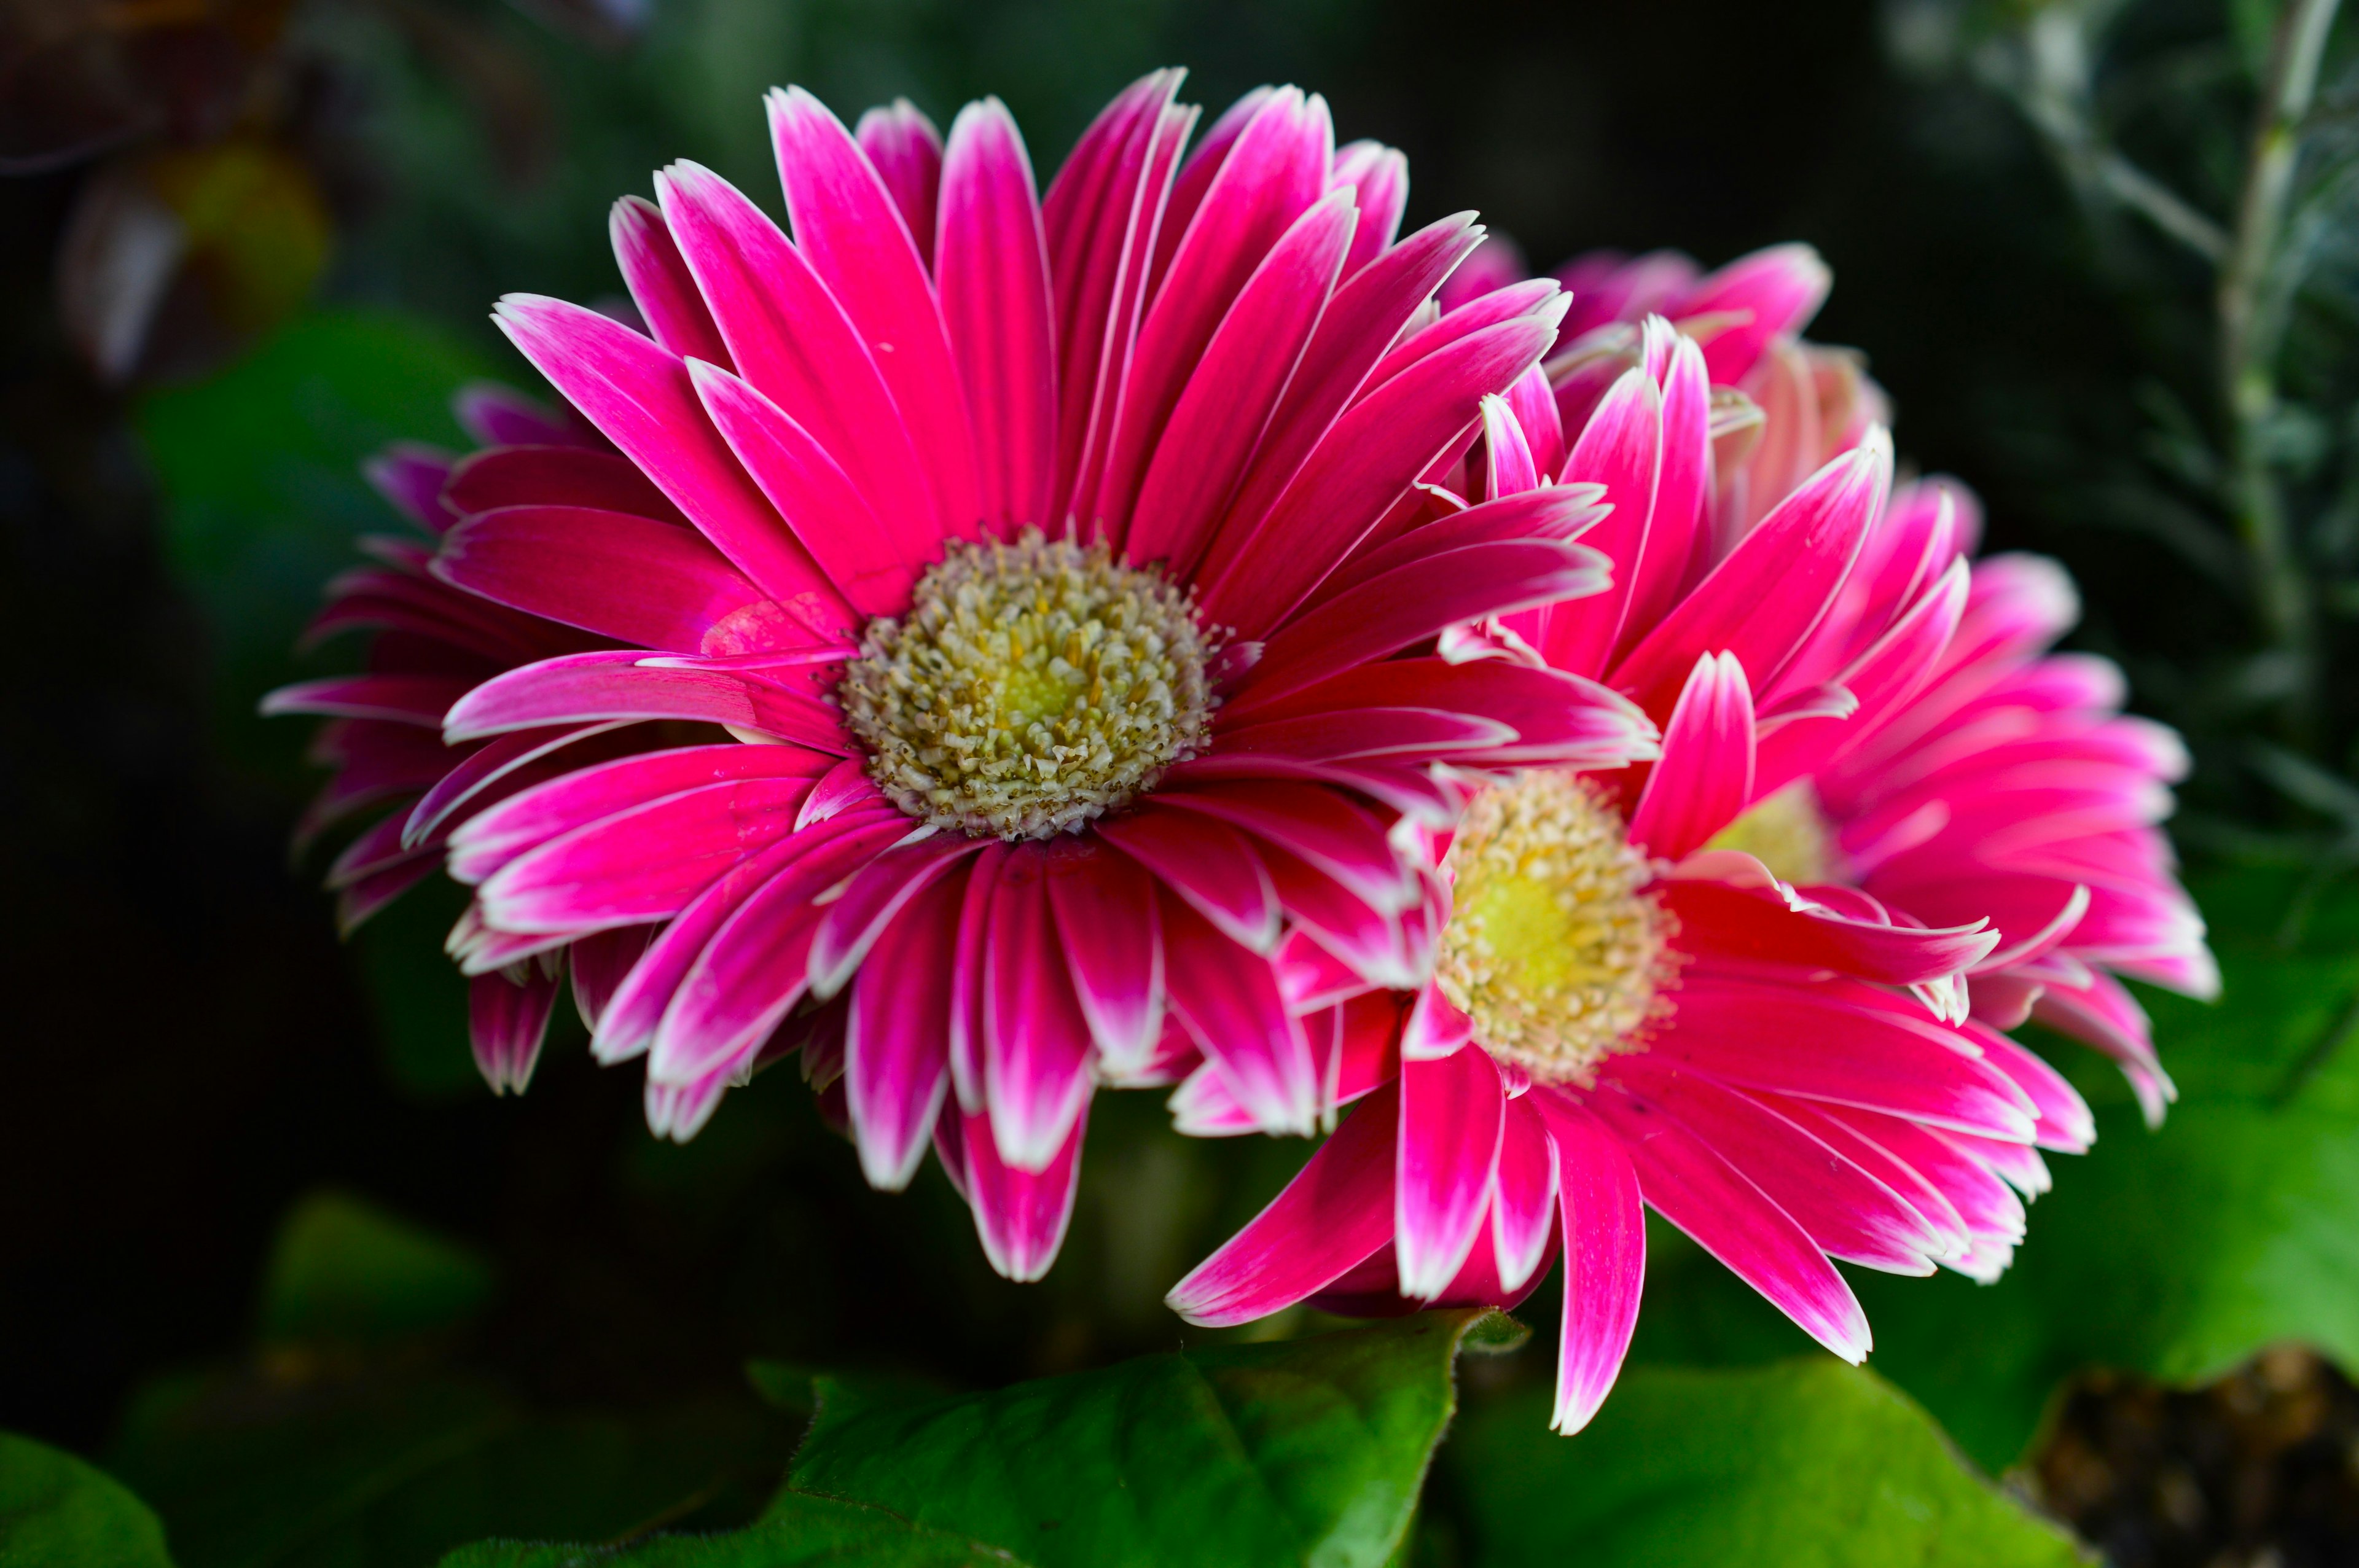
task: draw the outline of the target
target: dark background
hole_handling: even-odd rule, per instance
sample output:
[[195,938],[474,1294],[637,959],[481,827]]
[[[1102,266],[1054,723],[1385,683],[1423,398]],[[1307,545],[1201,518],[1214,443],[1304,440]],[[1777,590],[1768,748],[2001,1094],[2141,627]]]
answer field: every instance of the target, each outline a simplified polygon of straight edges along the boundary
[[[630,1401],[734,1380],[745,1355],[899,1360],[952,1378],[998,1380],[1171,1343],[1159,1292],[1301,1152],[1158,1137],[1150,1097],[1102,1098],[1073,1246],[1036,1294],[990,1279],[960,1207],[930,1168],[909,1198],[871,1195],[788,1071],[770,1074],[685,1151],[652,1145],[639,1122],[636,1074],[597,1071],[562,1033],[522,1101],[472,1089],[456,1014],[442,1015],[455,1075],[391,1071],[380,1022],[308,864],[289,866],[286,833],[310,781],[293,762],[299,723],[256,755],[217,715],[248,710],[261,683],[223,693],[220,647],[238,629],[175,579],[136,423],[143,391],[102,386],[70,351],[52,301],[54,252],[88,162],[0,182],[0,881],[7,912],[0,952],[0,1425],[90,1451],[103,1443],[137,1381],[243,1342],[273,1228],[300,1194],[333,1184],[470,1240],[497,1264],[504,1292],[475,1355],[544,1400]],[[997,91],[1023,123],[1043,177],[1103,100],[1146,68],[1184,62],[1209,114],[1261,80],[1294,80],[1329,95],[1341,137],[1377,136],[1410,154],[1413,223],[1473,206],[1544,267],[1590,246],[1680,246],[1711,264],[1790,237],[1819,245],[1838,278],[1813,337],[1863,347],[1900,410],[1897,440],[1908,461],[1964,476],[1988,501],[1994,542],[2050,550],[2101,583],[2080,642],[2125,658],[2146,705],[2171,711],[2203,652],[2244,635],[2217,588],[2119,524],[2115,481],[2139,438],[2133,381],[2152,375],[2201,406],[2201,282],[2145,251],[2109,254],[2008,106],[1960,79],[1903,70],[1876,7],[1850,4],[1125,4],[925,0],[875,5],[666,0],[636,46],[602,49],[501,5],[453,4],[450,13],[538,74],[543,122],[514,146],[473,120],[392,11],[318,0],[290,35],[324,65],[339,163],[338,235],[323,297],[423,312],[528,385],[484,319],[508,288],[588,297],[614,288],[603,208],[669,157],[696,157],[761,191],[759,89],[799,80],[843,114],[906,92],[944,125],[967,96]],[[2204,798],[2234,808],[2237,787],[2219,770]]]

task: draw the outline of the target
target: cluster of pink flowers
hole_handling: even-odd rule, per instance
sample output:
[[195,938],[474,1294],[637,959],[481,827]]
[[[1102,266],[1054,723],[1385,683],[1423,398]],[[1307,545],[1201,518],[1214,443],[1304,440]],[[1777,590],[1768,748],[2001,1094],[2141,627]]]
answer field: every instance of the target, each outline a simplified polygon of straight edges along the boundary
[[1649,1206],[1845,1357],[1865,1354],[1868,1328],[1832,1258],[1902,1272],[2002,1271],[2052,1151],[2084,1150],[2093,1124],[2066,1080],[2003,1032],[2033,1016],[2118,1058],[2153,1115],[2171,1093],[2123,975],[2201,994],[2214,977],[2159,827],[2181,758],[2169,733],[2125,715],[2110,665],[2046,650],[2075,618],[2070,583],[2043,560],[1974,557],[1974,504],[1946,481],[1894,487],[1881,396],[1851,357],[1799,340],[1829,279],[1806,248],[1769,250],[1705,276],[1681,257],[1595,258],[1526,281],[1463,213],[1401,236],[1406,160],[1375,143],[1335,146],[1325,103],[1291,88],[1249,93],[1202,133],[1162,71],[1110,103],[1041,194],[1016,126],[995,100],[967,105],[944,140],[907,103],[843,124],[799,90],[768,102],[790,235],[715,174],[681,163],[614,209],[613,241],[638,320],[514,296],[497,320],[564,401],[558,416],[478,393],[462,409],[482,452],[390,455],[375,477],[435,541],[390,542],[337,588],[322,627],[377,626],[367,673],[288,688],[273,708],[330,715],[320,754],[338,769],[310,826],[393,803],[333,869],[350,924],[444,862],[475,896],[450,946],[474,980],[476,1054],[495,1088],[525,1087],[565,971],[602,1063],[643,1059],[650,1126],[684,1140],[759,1065],[795,1051],[880,1188],[906,1184],[929,1147],[969,1203],[995,1268],[1036,1279],[1064,1236],[1093,1095],[1164,1085],[1184,1132],[1330,1135],[1291,1187],[1171,1293],[1191,1321],[1234,1324],[1307,1300],[1351,1313],[1522,1300],[1560,1254],[1566,1272],[1557,1424],[1576,1431],[1611,1387],[1636,1319]]

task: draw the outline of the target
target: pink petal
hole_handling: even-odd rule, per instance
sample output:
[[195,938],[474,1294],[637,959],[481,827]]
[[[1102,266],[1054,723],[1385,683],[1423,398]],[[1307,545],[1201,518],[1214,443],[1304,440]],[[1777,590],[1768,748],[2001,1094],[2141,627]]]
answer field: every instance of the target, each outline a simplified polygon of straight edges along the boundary
[[1231,939],[1259,954],[1270,951],[1280,935],[1280,911],[1271,881],[1247,840],[1233,828],[1195,813],[1171,813],[1157,805],[1097,822],[1096,834],[1143,866]]
[[729,674],[655,663],[638,650],[621,650],[562,656],[523,666],[479,686],[451,705],[444,719],[446,738],[455,741],[554,724],[674,719],[698,720],[757,731],[841,754],[849,749],[838,710],[816,697]]
[[494,381],[468,383],[451,398],[452,416],[473,441],[484,447],[518,446],[563,447],[582,451],[603,451],[603,442],[571,408],[556,409]]
[[2021,1141],[2033,1136],[2032,1102],[2008,1078],[1967,1052],[1963,1039],[1886,994],[1858,986],[1832,995],[1832,988],[1767,984],[1689,971],[1675,994],[1676,1025],[1655,1040],[1649,1050],[1740,1087],[1773,1090],[1815,1100],[1905,1115],[1925,1122]]
[[1645,1230],[1639,1181],[1629,1156],[1612,1133],[1569,1096],[1541,1088],[1531,1095],[1546,1120],[1555,1152],[1566,1269],[1553,1428],[1568,1434],[1582,1430],[1602,1404],[1616,1379],[1635,1329],[1645,1273]]
[[1055,475],[1057,401],[1053,308],[1043,226],[1029,158],[1013,119],[995,98],[962,108],[953,125],[942,178],[939,277],[941,308],[966,393],[980,473],[981,516],[1006,535],[1023,525],[1048,526]]
[[853,613],[747,478],[702,412],[683,361],[601,315],[561,301],[514,295],[502,298],[494,319],[524,355],[644,470],[719,548],[796,619],[824,638],[850,627]]
[[[895,847],[858,871],[832,901],[812,943],[809,968],[813,993],[824,997],[836,993],[865,960],[872,946],[921,892],[982,849],[985,841],[957,835],[931,834]],[[797,822],[799,829],[813,819],[808,801]]]
[[520,771],[575,741],[603,732],[606,726],[592,725],[525,731],[501,737],[472,752],[454,765],[448,765],[410,811],[402,828],[403,843],[411,848],[424,843],[464,806],[486,804],[485,795],[503,784],[515,784]]
[[1582,675],[1601,675],[1627,615],[1631,596],[1647,545],[1663,458],[1664,427],[1661,391],[1642,368],[1633,368],[1615,382],[1581,432],[1564,463],[1561,477],[1568,482],[1592,482],[1603,486],[1610,514],[1584,535],[1586,543],[1604,554],[1614,565],[1613,587],[1579,605],[1565,607],[1549,615],[1537,644],[1551,665]]
[[1179,1282],[1166,1297],[1167,1303],[1187,1322],[1206,1326],[1231,1326],[1267,1315],[1315,1293],[1389,1243],[1394,1227],[1393,1181],[1399,1103],[1397,1088],[1388,1084],[1374,1092],[1315,1152],[1299,1175],[1258,1216]]
[[370,675],[328,677],[279,687],[264,697],[258,709],[265,717],[303,714],[396,722],[427,728],[439,727],[453,703],[465,694],[466,682],[440,676]]
[[411,520],[437,534],[454,518],[441,498],[455,460],[446,451],[419,443],[397,443],[364,460],[361,466],[364,477],[384,499]]
[[1679,923],[1680,946],[1687,950],[1835,970],[1886,984],[1909,985],[1931,981],[1972,968],[1996,944],[1996,934],[1974,926],[1927,929],[1849,918],[1819,907],[1798,911],[1773,894],[1740,889],[1714,881],[1671,879],[1658,883],[1657,895]]
[[1057,1157],[1091,1093],[1091,1032],[1070,985],[1049,895],[1046,846],[1027,842],[1014,847],[1003,864],[992,902],[983,999],[984,1093],[997,1157],[1014,1170],[1038,1172]]
[[914,1175],[948,1091],[948,1016],[962,885],[955,879],[924,884],[879,933],[853,986],[847,1023],[845,1086],[847,1108],[864,1173],[874,1188],[901,1191]]
[[1461,340],[1419,361],[1352,406],[1321,439],[1270,510],[1224,560],[1218,544],[1206,571],[1218,572],[1201,603],[1206,620],[1233,627],[1245,639],[1263,637],[1368,533],[1438,455],[1474,426],[1482,395],[1502,391],[1536,360],[1552,336],[1560,308],[1552,305]]
[[1694,565],[1711,548],[1709,515],[1713,470],[1710,418],[1711,386],[1703,355],[1693,341],[1681,334],[1671,348],[1662,379],[1662,459],[1642,552],[1627,571],[1631,585],[1614,655],[1620,657],[1662,618],[1682,589],[1701,568]]
[[967,876],[958,914],[948,1035],[951,1083],[961,1108],[973,1117],[985,1113],[984,997],[988,970],[989,911],[1001,871],[1010,853],[1007,844],[991,839],[976,857]]
[[632,299],[656,341],[677,356],[704,360],[726,368],[732,364],[720,331],[660,211],[654,204],[634,194],[615,202],[610,216],[610,235],[615,256]]
[[2006,1076],[2034,1101],[2039,1116],[2037,1142],[2039,1147],[2065,1152],[2082,1153],[2095,1141],[2096,1130],[2092,1112],[2075,1088],[2053,1067],[2022,1045],[1996,1031],[1970,1023],[1966,1028],[1982,1049],[1985,1060]]
[[892,536],[895,553],[907,561],[930,559],[944,535],[972,532],[972,514],[952,514],[938,496],[903,416],[871,351],[844,309],[800,252],[753,202],[721,178],[695,164],[681,162],[658,174],[657,189],[668,221],[730,347],[737,373],[818,440],[852,479]]
[[854,128],[854,138],[887,190],[924,262],[930,264],[935,233],[938,194],[942,179],[943,151],[941,138],[929,119],[906,98],[897,98],[891,104],[865,110]]
[[569,505],[630,513],[687,526],[688,519],[631,460],[614,453],[564,447],[511,447],[471,454],[453,468],[444,494],[453,510],[465,514],[520,504]]
[[1723,314],[1733,318],[1732,325],[1710,338],[1703,355],[1714,384],[1732,384],[1742,380],[1773,338],[1800,331],[1816,311],[1831,285],[1831,272],[1809,245],[1796,243],[1769,247],[1733,262],[1699,281],[1679,302],[1678,314],[1682,320]]
[[1269,962],[1232,941],[1180,899],[1166,894],[1160,910],[1170,1010],[1187,1033],[1226,1079],[1232,1094],[1266,1130],[1308,1135],[1313,1131],[1321,1110],[1321,1076],[1299,1020],[1291,1014]]
[[614,512],[564,506],[514,506],[470,516],[449,532],[433,567],[437,578],[496,602],[640,646],[691,653],[701,651],[708,633],[723,621],[757,625],[767,641],[799,641],[804,631],[698,535],[666,523]]
[[1546,1260],[1553,1233],[1558,1186],[1557,1156],[1539,1108],[1528,1094],[1506,1101],[1498,1160],[1490,1196],[1491,1237],[1496,1271],[1502,1288],[1512,1291],[1531,1280]]
[[1002,1162],[985,1117],[962,1111],[942,1117],[941,1121],[961,1123],[960,1143],[964,1163],[963,1185],[986,1256],[995,1270],[1008,1279],[1025,1282],[1041,1278],[1053,1264],[1071,1220],[1086,1122],[1086,1106],[1047,1168],[1033,1173]]
[[575,1003],[585,1026],[593,1033],[623,982],[647,950],[658,927],[643,925],[592,934],[575,941],[570,948],[570,969]]
[[1193,566],[1247,465],[1321,315],[1337,277],[1353,225],[1349,196],[1338,191],[1304,212],[1251,274],[1192,368],[1150,455],[1124,539],[1125,555],[1134,560],[1164,560],[1183,573]]
[[1588,1098],[1584,1105],[1618,1138],[1635,1170],[1645,1201],[1757,1291],[1826,1348],[1854,1365],[1864,1359],[1872,1341],[1865,1317],[1849,1286],[1803,1229],[1772,1200],[1684,1128],[1625,1094],[1609,1089]]
[[499,974],[480,975],[470,982],[469,1034],[476,1065],[495,1094],[523,1093],[532,1076],[559,989],[559,981],[535,963],[521,984]]
[[1347,279],[1375,260],[1394,243],[1405,210],[1409,187],[1407,157],[1397,150],[1366,139],[1337,148],[1330,178],[1335,186],[1351,188],[1358,212],[1354,235],[1343,268]]
[[[817,439],[750,384],[716,367],[693,362],[690,367],[698,395],[732,451],[846,600],[863,616],[900,614],[908,607],[911,587],[932,559],[909,556],[916,541],[882,524],[862,492]],[[743,647],[776,646],[789,641],[783,634],[739,636]]]
[[1487,1052],[1470,1042],[1450,1055],[1435,1058],[1404,1056],[1400,1076],[1401,1119],[1395,1191],[1395,1232],[1400,1294],[1426,1301],[1436,1298],[1462,1267],[1479,1238],[1500,1154],[1506,1098],[1498,1072]]
[[1705,654],[1697,660],[1665,729],[1662,757],[1652,771],[1629,821],[1629,840],[1657,857],[1678,861],[1736,819],[1754,795],[1754,711],[1745,668],[1732,654]]
[[1188,790],[1166,789],[1156,796],[1160,807],[1215,818],[1286,849],[1347,887],[1356,896],[1389,914],[1412,906],[1422,889],[1381,817],[1335,792],[1314,785],[1272,780],[1247,784],[1205,784]]
[[1701,652],[1734,652],[1756,683],[1767,687],[1812,631],[1839,589],[1889,487],[1890,443],[1879,434],[1828,465],[1755,527],[1725,559],[1647,635],[1614,672],[1612,684],[1633,694],[1649,712],[1669,712],[1675,690]]
[[979,514],[974,439],[942,316],[917,250],[884,184],[841,122],[810,93],[798,87],[773,92],[766,102],[788,211],[799,248],[842,306],[876,362],[950,518],[967,519]]
[[1111,1078],[1121,1079],[1143,1068],[1153,1054],[1165,1022],[1164,951],[1152,876],[1141,865],[1123,855],[1077,849],[1052,857],[1049,869],[1049,892],[1074,995]]

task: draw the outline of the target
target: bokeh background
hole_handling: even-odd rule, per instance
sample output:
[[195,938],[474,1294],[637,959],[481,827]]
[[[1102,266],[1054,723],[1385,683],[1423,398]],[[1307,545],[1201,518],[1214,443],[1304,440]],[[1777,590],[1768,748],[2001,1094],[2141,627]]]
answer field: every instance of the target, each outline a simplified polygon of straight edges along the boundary
[[[438,937],[457,904],[421,896],[340,944],[314,859],[290,864],[287,835],[310,787],[302,726],[252,716],[263,689],[335,663],[289,647],[353,535],[390,524],[352,465],[386,439],[459,440],[443,404],[465,378],[532,379],[488,323],[490,301],[510,289],[589,299],[614,291],[605,209],[673,157],[690,157],[768,197],[760,92],[799,81],[843,114],[906,94],[944,125],[967,98],[996,92],[1021,121],[1044,177],[1099,104],[1146,69],[1188,64],[1190,97],[1214,109],[1262,81],[1294,81],[1328,95],[1341,137],[1376,136],[1410,155],[1412,225],[1470,206],[1543,268],[1590,247],[1680,247],[1710,264],[1787,238],[1818,245],[1837,280],[1812,337],[1859,347],[1896,401],[1904,461],[1963,476],[1986,500],[1991,543],[2060,556],[2088,595],[2077,644],[2123,660],[2139,708],[2182,726],[2198,749],[2180,837],[2199,863],[2264,868],[2236,922],[2272,940],[2339,825],[2355,683],[2321,677],[2310,709],[2285,708],[2286,664],[2246,609],[2232,534],[2205,500],[2201,433],[2216,416],[2209,267],[2128,211],[2094,203],[2003,83],[2030,5],[1379,0],[198,0],[171,5],[12,0],[0,51],[0,1426],[104,1453],[158,1379],[235,1361],[261,1335],[275,1237],[305,1200],[341,1193],[451,1238],[480,1269],[485,1306],[451,1354],[535,1407],[644,1410],[741,1389],[745,1357],[891,1367],[972,1384],[1092,1365],[1179,1340],[1161,1292],[1308,1151],[1171,1139],[1150,1097],[1117,1097],[1095,1117],[1076,1238],[1045,1286],[995,1281],[937,1171],[899,1200],[873,1195],[790,1071],[769,1074],[686,1149],[647,1138],[635,1074],[599,1072],[561,1032],[523,1099],[493,1100],[476,1080]],[[2158,0],[2123,18],[2082,85],[2114,136],[2214,215],[2232,204],[2272,7]],[[2297,323],[2288,471],[2331,524],[2343,483],[2349,312],[2324,297]],[[1709,1356],[1739,1343],[1796,1347],[1734,1302],[1640,1352]],[[2348,516],[2317,556],[2323,573],[2359,548]],[[2332,926],[2294,934],[2316,954],[2348,950]],[[1681,1280],[1670,1243],[1648,1306]],[[1994,1467],[2011,1449],[1960,1437]]]

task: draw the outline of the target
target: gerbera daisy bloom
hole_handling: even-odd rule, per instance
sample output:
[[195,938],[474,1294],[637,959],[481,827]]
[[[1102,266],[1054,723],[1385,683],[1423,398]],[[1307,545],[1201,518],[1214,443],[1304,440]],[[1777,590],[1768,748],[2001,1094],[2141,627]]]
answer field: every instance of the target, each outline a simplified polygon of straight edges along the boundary
[[[369,482],[419,533],[364,537],[361,546],[373,561],[337,577],[305,638],[306,644],[353,630],[374,633],[362,672],[290,685],[264,698],[264,713],[325,715],[310,756],[333,773],[297,825],[299,851],[332,828],[374,816],[332,862],[327,877],[346,935],[440,868],[452,825],[503,796],[619,748],[615,741],[575,727],[446,746],[440,730],[449,706],[468,689],[507,669],[603,643],[570,627],[491,602],[437,579],[430,570],[435,539],[470,510],[595,497],[608,507],[669,513],[669,507],[581,422],[492,384],[464,387],[452,401],[457,422],[480,448],[464,458],[421,443],[397,443],[363,465]],[[512,962],[471,948],[460,954],[470,976],[469,1034],[477,1065],[495,1092],[521,1091],[530,1079],[560,986],[562,949]],[[616,979],[622,951],[594,941],[578,953],[571,978],[579,1004],[589,1013]]]
[[510,297],[496,319],[530,361],[686,517],[661,527],[579,506],[487,511],[450,530],[434,570],[478,595],[625,644],[544,661],[487,681],[450,711],[454,741],[568,724],[688,719],[726,726],[728,742],[647,752],[541,784],[471,818],[451,836],[452,872],[478,889],[471,919],[508,961],[601,932],[639,931],[648,943],[593,1024],[601,1060],[646,1057],[651,1124],[685,1138],[756,1065],[792,1047],[842,1111],[873,1184],[905,1184],[930,1142],[970,1201],[995,1267],[1037,1278],[1060,1246],[1094,1087],[1164,1083],[1207,1065],[1266,1127],[1310,1133],[1335,1106],[1333,1042],[1307,1035],[1274,956],[1310,944],[1375,985],[1413,984],[1430,968],[1437,893],[1414,825],[1446,823],[1464,798],[1451,768],[1608,765],[1653,752],[1653,730],[1631,704],[1573,675],[1435,653],[1443,628],[1602,588],[1602,561],[1569,536],[1598,515],[1596,489],[1561,485],[1434,517],[1417,487],[1476,440],[1482,403],[1535,370],[1566,307],[1554,286],[1477,315],[1419,325],[1432,293],[1482,235],[1463,214],[1393,243],[1406,189],[1397,153],[1332,144],[1325,103],[1291,88],[1249,94],[1181,161],[1195,114],[1159,71],[1114,101],[1039,200],[1021,136],[995,100],[967,105],[943,146],[907,106],[872,113],[854,133],[799,89],[768,103],[791,238],[717,175],[680,163],[614,214],[622,270],[653,338],[556,299]]
[[[2151,731],[2066,723],[2053,746],[1978,767],[1971,737],[1880,787],[1868,776],[1985,696],[2024,639],[2006,595],[1971,592],[1955,497],[1935,487],[1887,506],[1889,441],[1875,428],[1718,554],[1709,534],[1710,404],[1703,354],[1658,317],[1646,324],[1642,362],[1610,388],[1559,468],[1534,456],[1555,447],[1554,401],[1531,395],[1489,405],[1484,450],[1462,479],[1473,492],[1510,496],[1551,472],[1603,483],[1616,510],[1584,536],[1616,563],[1611,591],[1499,621],[1455,641],[1457,654],[1592,674],[1663,719],[1660,761],[1598,775],[1544,769],[1488,788],[1436,850],[1453,902],[1433,982],[1412,994],[1369,992],[1338,973],[1293,984],[1340,1044],[1344,1094],[1368,1097],[1272,1206],[1172,1291],[1173,1306],[1200,1324],[1242,1323],[1299,1301],[1363,1313],[1438,1302],[1516,1302],[1560,1249],[1568,1266],[1555,1424],[1578,1431],[1607,1393],[1634,1329],[1644,1262],[1643,1203],[1690,1235],[1833,1352],[1856,1362],[1871,1343],[1861,1308],[1831,1259],[1916,1274],[1941,1264],[1994,1278],[2022,1235],[2024,1193],[2046,1185],[2037,1148],[2081,1151],[2094,1134],[2088,1110],[2060,1075],[1970,1012],[1970,977],[2040,973],[2094,906],[2089,882],[2059,881],[2056,866],[2149,872],[2157,798],[2169,759]],[[1185,1130],[1251,1131],[1252,1113],[1200,1073],[1174,1098]],[[1861,883],[1867,853],[1924,849],[1955,821],[1962,830],[1895,884],[1926,911],[1891,906]],[[1818,771],[1856,757],[1852,799],[1881,799],[1839,834],[1810,792]]]
[[[1792,785],[1763,819],[1796,816],[1834,852],[1832,863],[1895,909],[1936,924],[1984,916],[2016,933],[2062,922],[2071,928],[2042,958],[1981,969],[1971,979],[1974,1016],[2010,1029],[2030,1016],[2119,1060],[2150,1123],[2176,1094],[2156,1056],[2145,1011],[2114,976],[2127,975],[2201,999],[2218,992],[2201,918],[2177,881],[2175,860],[2158,825],[2188,759],[2170,730],[2121,712],[2126,684],[2110,660],[2047,651],[2078,619],[2078,598],[2064,569],[2046,557],[2006,554],[1973,565],[1961,632],[1935,674],[1909,700],[1799,726],[1779,741],[1775,782]],[[1810,247],[1788,243],[1756,252],[1708,275],[1680,253],[1595,253],[1569,262],[1555,276],[1576,297],[1545,368],[1559,416],[1553,427],[1533,395],[1513,400],[1522,427],[1541,460],[1586,423],[1606,388],[1642,361],[1641,318],[1657,310],[1700,343],[1712,394],[1713,477],[1710,527],[1695,530],[1687,579],[1723,556],[1811,472],[1856,446],[1889,406],[1856,353],[1799,337],[1827,293],[1831,274]],[[1945,479],[1903,492],[1884,537],[1921,542],[1939,525],[1941,551],[1969,557],[1980,536],[1980,508],[1965,487]],[[1516,285],[1523,267],[1512,246],[1493,235],[1445,287],[1466,297]],[[1874,627],[1836,613],[1799,666],[1823,679],[1863,646]],[[1920,574],[1948,562],[1903,553],[1896,560]],[[1848,594],[1872,595],[1876,577],[1863,568]]]

